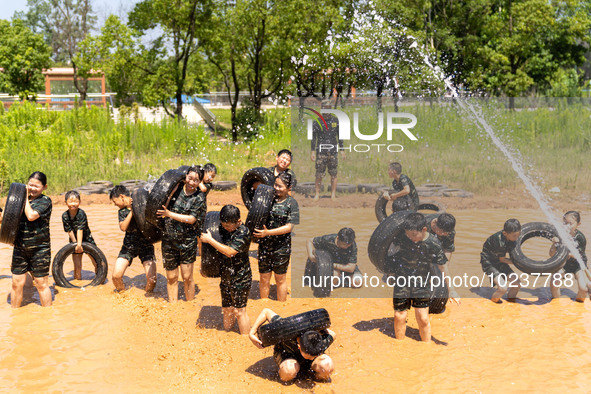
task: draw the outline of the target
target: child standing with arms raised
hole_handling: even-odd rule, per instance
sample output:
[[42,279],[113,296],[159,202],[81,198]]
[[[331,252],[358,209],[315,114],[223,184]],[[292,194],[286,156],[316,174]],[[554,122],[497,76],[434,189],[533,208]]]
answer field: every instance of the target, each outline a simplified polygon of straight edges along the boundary
[[254,237],[259,238],[259,253],[260,293],[261,298],[269,298],[271,276],[274,272],[277,286],[277,301],[287,301],[287,273],[291,252],[291,233],[295,225],[299,223],[299,208],[296,200],[289,195],[292,184],[292,176],[285,171],[276,178],[274,187],[275,193],[275,199],[265,226],[261,229],[254,229]]

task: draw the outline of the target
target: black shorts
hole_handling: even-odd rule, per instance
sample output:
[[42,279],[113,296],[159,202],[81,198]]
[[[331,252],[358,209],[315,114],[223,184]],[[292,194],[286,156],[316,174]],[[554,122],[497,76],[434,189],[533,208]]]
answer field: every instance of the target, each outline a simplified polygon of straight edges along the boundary
[[19,246],[15,246],[13,252],[11,268],[12,275],[21,275],[31,271],[32,276],[36,278],[45,277],[49,275],[49,271],[51,258],[51,250],[49,246],[45,246],[30,248],[32,247],[24,248]]
[[273,272],[276,274],[281,275],[286,274],[289,265],[290,257],[290,253],[283,250],[275,251],[270,250],[263,248],[259,246],[259,254],[258,259],[259,269],[259,273],[263,274]]
[[[509,265],[504,263],[498,263],[487,269],[485,273],[490,277],[492,274],[493,280],[499,278],[499,275],[503,277],[501,283],[508,283],[518,277],[515,275],[517,275]],[[494,281],[490,286],[495,286]]]
[[154,246],[151,244],[133,245],[129,245],[123,244],[123,245],[118,255],[118,258],[122,258],[128,261],[130,266],[134,257],[139,257],[142,263],[149,261],[155,261]]
[[191,264],[195,262],[198,248],[197,236],[182,240],[176,240],[162,239],[162,247],[163,267],[168,271],[177,269],[182,264]]
[[233,285],[228,283],[220,282],[220,289],[222,301],[222,307],[225,308],[231,307],[238,308],[246,308],[248,296],[251,288],[251,282],[243,285]]
[[430,298],[393,298],[394,310],[400,312],[404,311],[409,310],[412,305],[415,308],[424,308],[429,307]]
[[338,172],[338,155],[334,154],[318,153],[315,163],[316,171],[316,178],[322,178],[324,175],[328,167],[328,172],[331,177],[336,177]]
[[566,274],[567,273],[575,274],[580,270],[580,266],[576,259],[572,258],[569,258],[563,267]]

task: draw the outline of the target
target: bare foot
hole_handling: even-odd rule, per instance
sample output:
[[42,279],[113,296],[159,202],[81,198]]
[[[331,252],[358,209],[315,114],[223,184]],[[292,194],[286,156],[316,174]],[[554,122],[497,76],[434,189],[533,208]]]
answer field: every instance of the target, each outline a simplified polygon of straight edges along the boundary
[[317,201],[318,199],[319,201],[319,196],[317,193],[313,198],[313,200]]
[[499,298],[491,298],[491,301],[495,303],[500,304],[502,303],[502,300]]
[[331,200],[334,201],[337,199],[336,195],[332,194],[334,195],[331,195]]

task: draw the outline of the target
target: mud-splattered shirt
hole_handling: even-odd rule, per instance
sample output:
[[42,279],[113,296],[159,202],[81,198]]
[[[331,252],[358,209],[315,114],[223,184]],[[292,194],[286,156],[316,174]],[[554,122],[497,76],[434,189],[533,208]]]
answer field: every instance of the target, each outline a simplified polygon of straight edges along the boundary
[[506,257],[516,246],[516,241],[508,241],[501,230],[488,238],[484,244],[481,254],[481,264],[484,272],[489,272],[491,268],[497,269],[499,264],[505,264],[500,262],[500,257]]
[[[266,225],[267,229],[273,229],[281,227],[289,223],[296,225],[299,224],[299,207],[297,202],[292,196],[288,196],[285,200],[278,202],[275,200],[267,219]],[[290,233],[279,235],[272,235],[260,239],[259,246],[268,250],[279,251],[289,254],[291,253],[291,231]]]
[[355,241],[353,241],[352,245],[345,249],[340,248],[336,245],[335,241],[337,237],[337,234],[329,234],[327,235],[321,236],[313,238],[313,245],[315,249],[324,250],[328,252],[332,257],[334,263],[343,264],[351,264],[349,263],[357,264],[357,247]]
[[66,233],[73,232],[76,240],[77,240],[77,234],[78,230],[82,230],[83,234],[82,241],[85,242],[95,243],[90,230],[85,212],[79,208],[74,218],[70,217],[69,211],[63,212],[62,217],[63,228]]
[[[296,176],[292,169],[291,168],[287,168],[284,172],[285,172],[291,176],[292,183],[291,186],[293,188],[297,185],[297,181]],[[275,176],[275,170],[277,166],[268,167],[270,168],[268,169],[271,170],[276,179],[282,172],[279,172],[278,170],[278,174],[279,175]]]
[[[136,246],[149,243],[145,239],[140,230],[133,215],[125,233],[123,244],[129,247]],[[118,217],[119,223],[123,222],[126,219],[130,212],[130,208],[123,208],[118,211]]]
[[403,190],[405,186],[409,186],[410,191],[409,194],[410,198],[413,203],[415,211],[417,210],[419,205],[419,196],[413,183],[409,177],[405,174],[401,174],[399,181],[393,180],[392,183],[392,187],[395,192],[399,192]]
[[396,273],[396,275],[413,276],[419,276],[425,279],[430,275],[431,268],[431,264],[442,265],[446,264],[448,260],[443,251],[441,244],[437,238],[430,234],[427,239],[416,243],[412,241],[406,236],[405,232],[402,232],[392,240],[394,244],[401,249],[395,254],[391,263],[394,267],[389,267],[389,271]]
[[231,233],[227,231],[220,225],[219,232],[222,243],[229,246],[238,252],[236,255],[230,258],[223,255],[221,267],[221,281],[234,287],[250,285],[252,279],[252,275],[248,253],[251,240],[251,234],[249,230],[245,225],[241,224],[236,230]]
[[206,212],[205,194],[197,191],[190,195],[188,195],[184,192],[184,188],[180,185],[171,198],[168,207],[171,212],[177,213],[183,215],[189,215],[196,218],[196,222],[192,224],[178,221],[168,217],[164,219],[165,227],[165,238],[172,239],[182,239],[198,237],[201,233]]
[[50,228],[49,224],[52,211],[52,202],[50,198],[42,194],[40,197],[30,201],[30,205],[33,211],[37,212],[40,217],[33,221],[29,221],[23,211],[19,224],[19,228],[14,245],[24,247],[37,247],[50,246]]

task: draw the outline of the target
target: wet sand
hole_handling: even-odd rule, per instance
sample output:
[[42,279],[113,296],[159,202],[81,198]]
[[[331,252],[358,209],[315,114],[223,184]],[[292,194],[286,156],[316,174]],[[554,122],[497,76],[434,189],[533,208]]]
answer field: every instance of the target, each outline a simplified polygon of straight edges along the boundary
[[[280,384],[272,356],[272,348],[257,350],[246,337],[223,331],[218,280],[202,278],[196,263],[195,273],[197,292],[195,301],[170,304],[166,301],[166,289],[159,244],[155,247],[158,264],[158,284],[153,296],[145,297],[143,268],[136,259],[123,278],[129,289],[121,294],[114,293],[110,278],[104,286],[79,290],[52,286],[54,306],[41,309],[36,291],[27,292],[23,308],[12,310],[9,303],[11,246],[0,244],[0,388],[4,391],[76,391],[169,392],[182,390],[227,392],[268,390],[290,392],[312,389],[316,392],[468,391],[488,392],[538,390],[589,392],[591,377],[587,372],[591,364],[591,302],[577,303],[570,299],[572,290],[564,290],[565,297],[548,302],[549,289],[538,285],[536,290],[519,293],[526,298],[514,303],[493,304],[486,298],[487,288],[471,293],[473,298],[463,298],[461,306],[448,306],[446,313],[431,316],[433,344],[420,343],[414,312],[410,312],[406,340],[394,340],[392,298],[355,298],[364,290],[336,289],[331,299],[291,298],[285,303],[258,299],[258,278],[256,260],[252,259],[254,280],[247,311],[252,321],[265,306],[284,316],[322,307],[329,311],[337,339],[328,351],[337,368],[330,383],[322,383],[300,380],[288,385]],[[479,273],[478,254],[486,237],[499,229],[506,218],[517,217],[523,222],[544,219],[537,210],[519,205],[518,209],[448,209],[458,220],[456,249],[451,262],[452,274],[472,269]],[[377,223],[371,207],[329,212],[302,200],[302,224],[295,228],[293,264],[295,276],[303,264],[301,247],[308,237],[337,231],[342,224],[358,229],[359,263],[365,273],[375,272],[367,257],[367,241]],[[81,207],[86,211],[94,238],[108,259],[110,273],[124,235],[118,228],[116,208],[101,197],[91,198],[84,196]],[[51,222],[53,256],[66,242],[60,217],[65,208],[57,196]],[[212,193],[208,199],[211,204],[239,201],[238,193]],[[591,236],[591,212],[582,212],[581,232]],[[320,212],[339,219],[334,222],[320,220]],[[219,211],[220,205],[208,208]]]

